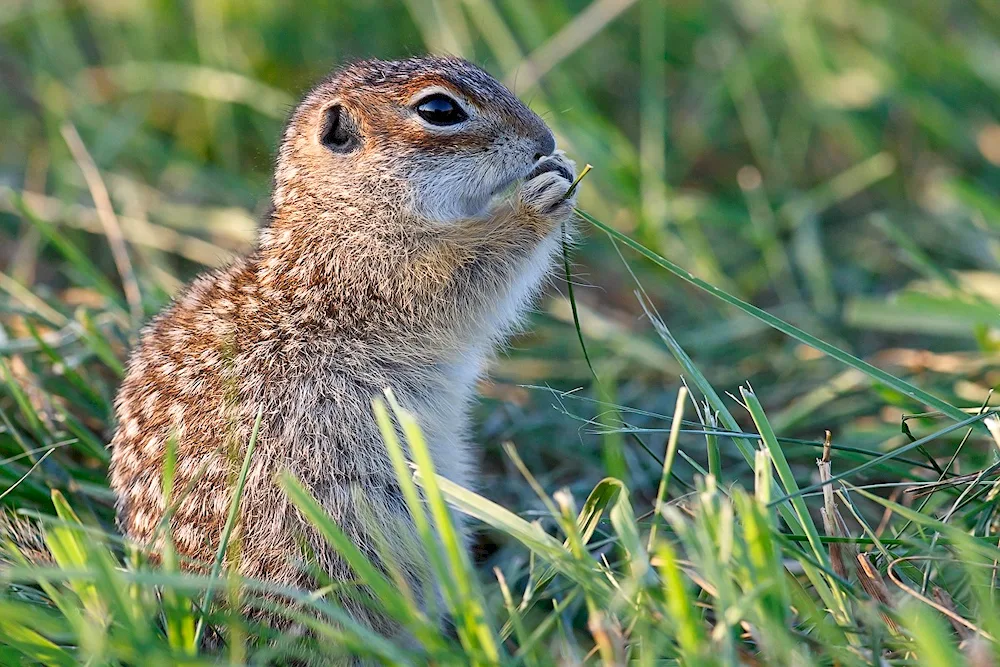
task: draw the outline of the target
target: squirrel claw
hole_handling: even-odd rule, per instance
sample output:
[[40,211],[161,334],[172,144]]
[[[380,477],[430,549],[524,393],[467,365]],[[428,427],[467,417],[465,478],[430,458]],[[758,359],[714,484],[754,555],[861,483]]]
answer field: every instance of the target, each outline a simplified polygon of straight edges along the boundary
[[575,164],[561,151],[556,151],[553,155],[543,158],[529,175],[522,188],[521,199],[525,205],[547,216],[561,215],[572,210],[576,200],[576,192],[572,193],[567,197],[572,182],[575,177]]

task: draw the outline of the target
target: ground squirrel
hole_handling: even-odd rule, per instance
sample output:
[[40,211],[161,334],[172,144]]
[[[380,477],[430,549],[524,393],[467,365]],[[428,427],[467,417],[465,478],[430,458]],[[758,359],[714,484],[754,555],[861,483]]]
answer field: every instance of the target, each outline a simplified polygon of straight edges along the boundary
[[[227,268],[200,276],[145,329],[116,401],[118,426],[112,442],[111,484],[117,495],[120,526],[129,537],[153,547],[164,508],[161,474],[168,438],[177,441],[175,490],[192,485],[169,524],[179,553],[200,563],[213,561],[232,496],[233,469],[241,463],[258,410],[264,414],[241,505],[237,533],[242,551],[235,566],[245,576],[288,584],[310,584],[302,567],[301,544],[334,581],[352,577],[346,566],[295,510],[275,483],[276,472],[291,470],[363,551],[375,557],[383,547],[372,540],[371,521],[378,522],[419,594],[423,567],[406,551],[414,530],[371,410],[371,401],[388,387],[419,419],[439,473],[462,485],[475,486],[475,463],[468,439],[468,407],[488,357],[518,323],[549,272],[560,243],[560,227],[572,214],[574,165],[559,150],[547,125],[492,76],[462,59],[429,57],[394,61],[369,60],[347,65],[313,88],[291,114],[277,156],[271,211],[254,250]],[[392,632],[387,620],[345,598],[350,613],[379,631]]]

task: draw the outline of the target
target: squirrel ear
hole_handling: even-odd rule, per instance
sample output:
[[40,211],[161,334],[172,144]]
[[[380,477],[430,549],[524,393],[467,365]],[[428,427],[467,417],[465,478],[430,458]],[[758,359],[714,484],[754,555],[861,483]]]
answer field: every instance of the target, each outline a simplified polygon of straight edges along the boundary
[[360,144],[360,138],[356,126],[340,104],[333,104],[325,109],[323,113],[323,122],[320,137],[321,143],[334,153],[347,153],[352,151]]

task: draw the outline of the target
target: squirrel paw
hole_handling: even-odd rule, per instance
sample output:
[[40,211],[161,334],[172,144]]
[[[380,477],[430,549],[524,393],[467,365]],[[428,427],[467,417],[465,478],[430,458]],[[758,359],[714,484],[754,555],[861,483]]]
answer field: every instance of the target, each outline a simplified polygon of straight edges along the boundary
[[521,203],[546,217],[561,218],[569,214],[575,205],[576,199],[576,191],[568,197],[566,195],[576,174],[575,163],[561,151],[556,151],[553,155],[543,158],[528,176],[522,188],[521,195]]

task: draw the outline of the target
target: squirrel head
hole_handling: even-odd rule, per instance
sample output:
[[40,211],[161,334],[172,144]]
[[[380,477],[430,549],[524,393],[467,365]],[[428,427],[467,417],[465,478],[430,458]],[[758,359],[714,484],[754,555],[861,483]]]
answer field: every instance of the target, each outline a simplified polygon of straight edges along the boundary
[[277,221],[284,211],[306,213],[315,221],[343,216],[345,211],[375,224],[404,219],[411,224],[440,225],[484,215],[496,197],[526,177],[541,158],[554,153],[555,139],[545,123],[501,83],[481,69],[465,60],[447,57],[425,57],[395,61],[365,60],[342,67],[310,91],[294,111],[284,133],[278,156],[273,199]]

